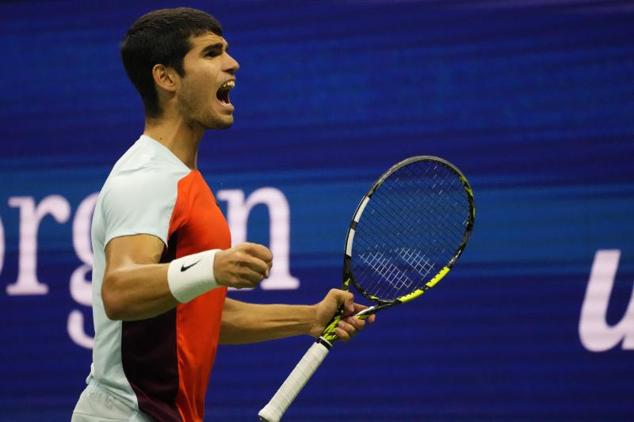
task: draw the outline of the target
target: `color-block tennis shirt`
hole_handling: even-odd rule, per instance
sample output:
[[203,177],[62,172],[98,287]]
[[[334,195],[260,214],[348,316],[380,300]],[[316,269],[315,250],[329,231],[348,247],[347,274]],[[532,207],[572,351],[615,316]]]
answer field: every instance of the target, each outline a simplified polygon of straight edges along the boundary
[[225,249],[230,247],[230,232],[224,217],[217,205],[212,192],[199,172],[189,168],[160,143],[143,135],[115,164],[99,195],[93,217],[92,232],[92,243],[94,254],[92,285],[95,338],[90,379],[130,405],[159,421],[202,421],[206,389],[217,346],[226,288],[215,289],[154,318],[137,321],[111,321],[105,314],[101,293],[105,264],[104,248],[115,237],[138,234],[149,234],[160,238],[166,245],[161,261],[165,263],[180,257],[210,249]]

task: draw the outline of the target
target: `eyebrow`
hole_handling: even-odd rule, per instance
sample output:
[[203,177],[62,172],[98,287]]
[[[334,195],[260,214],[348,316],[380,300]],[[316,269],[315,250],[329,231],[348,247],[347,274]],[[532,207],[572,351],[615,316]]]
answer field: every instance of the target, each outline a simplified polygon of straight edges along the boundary
[[217,43],[208,45],[202,49],[202,54],[206,54],[207,52],[219,50],[222,51],[222,50],[224,46],[225,52],[229,47],[228,42],[226,45],[220,42]]

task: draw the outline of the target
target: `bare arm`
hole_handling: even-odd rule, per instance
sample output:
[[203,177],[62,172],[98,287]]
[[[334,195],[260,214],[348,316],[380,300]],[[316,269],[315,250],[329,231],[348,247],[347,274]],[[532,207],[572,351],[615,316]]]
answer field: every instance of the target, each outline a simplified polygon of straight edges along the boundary
[[[178,303],[170,291],[167,279],[168,263],[159,264],[164,248],[163,242],[155,236],[142,234],[141,235],[123,236],[111,240],[105,248],[106,265],[101,293],[106,314],[112,320],[137,320],[150,318],[163,313],[175,307]],[[214,263],[214,272],[217,284],[239,288],[256,286],[269,272],[271,261],[270,251],[263,246],[249,243],[244,243],[224,251],[219,251],[216,255]]]
[[[336,331],[337,336],[343,340],[347,340],[365,326],[365,321],[350,316],[364,308],[363,306],[353,303],[353,297],[351,293],[336,289],[332,289],[320,303],[313,305],[283,305],[279,304],[265,305],[247,303],[227,298],[225,304],[222,317],[222,326],[220,336],[220,344],[241,344],[252,343],[300,335],[309,335],[316,337],[320,335],[326,325],[334,315],[339,306],[343,305],[345,318],[340,323]],[[374,316],[367,320],[373,322]]]
[[167,279],[168,264],[159,264],[160,259],[163,252],[164,244],[159,238],[149,235],[135,235],[115,238],[108,243],[105,250],[106,266],[102,288],[102,297],[108,318],[116,320],[136,320],[149,318],[165,312],[175,307],[178,303],[169,290]]
[[241,344],[258,342],[298,335],[307,334],[313,325],[316,317],[314,306],[306,305],[284,305],[278,304],[264,305],[247,303],[227,298],[225,302],[222,318],[222,326],[220,334],[220,342],[224,344]]

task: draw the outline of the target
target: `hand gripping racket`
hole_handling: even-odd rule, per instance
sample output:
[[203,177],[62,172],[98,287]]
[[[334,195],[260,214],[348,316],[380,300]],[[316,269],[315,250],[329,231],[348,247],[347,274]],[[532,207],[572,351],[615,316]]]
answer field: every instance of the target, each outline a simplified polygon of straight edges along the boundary
[[[465,176],[454,166],[441,158],[430,156],[416,156],[405,159],[393,166],[378,179],[358,205],[346,236],[343,275],[343,290],[348,290],[351,285],[374,304],[354,316],[364,319],[381,310],[415,299],[437,284],[451,269],[465,248],[473,228],[475,216],[473,192]],[[341,308],[324,330],[320,337],[308,350],[269,402],[259,413],[260,421],[277,422],[321,363],[336,340],[335,329],[343,316]]]

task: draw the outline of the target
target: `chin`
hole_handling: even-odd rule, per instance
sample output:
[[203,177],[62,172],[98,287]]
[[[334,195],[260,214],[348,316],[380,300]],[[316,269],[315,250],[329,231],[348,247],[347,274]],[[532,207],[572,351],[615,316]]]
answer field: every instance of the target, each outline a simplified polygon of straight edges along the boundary
[[217,130],[228,129],[233,125],[234,121],[233,114],[228,116],[223,116],[219,118],[210,119],[206,125],[205,125],[207,129]]
[[218,125],[217,129],[228,129],[233,125],[234,121],[233,117],[232,117],[226,121],[224,121],[220,124]]

